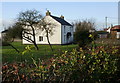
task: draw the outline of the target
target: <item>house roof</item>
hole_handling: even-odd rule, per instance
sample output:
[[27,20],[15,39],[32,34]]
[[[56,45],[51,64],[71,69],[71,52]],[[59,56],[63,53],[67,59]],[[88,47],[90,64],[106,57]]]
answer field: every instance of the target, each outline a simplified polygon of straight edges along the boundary
[[106,28],[103,30],[106,31],[110,29],[110,27]]
[[118,30],[119,29],[120,31],[120,25],[117,25],[113,27],[112,26],[111,30]]
[[73,26],[71,24],[66,21],[62,18],[50,15],[51,17],[63,25]]
[[7,30],[5,30],[0,33],[5,33],[9,31]]
[[108,32],[104,31],[97,31],[98,34],[108,34]]
[[112,27],[106,28],[103,30],[106,31],[110,29],[110,31],[120,31],[120,25],[117,25]]

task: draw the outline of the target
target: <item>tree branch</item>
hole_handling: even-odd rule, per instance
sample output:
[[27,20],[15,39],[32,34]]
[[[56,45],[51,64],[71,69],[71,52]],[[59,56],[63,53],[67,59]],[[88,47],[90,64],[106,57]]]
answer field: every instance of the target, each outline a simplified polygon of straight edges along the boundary
[[33,40],[28,37],[27,37],[23,35],[23,39],[24,39],[29,42],[32,43],[33,43]]
[[33,36],[33,34],[28,32],[24,31],[25,34],[29,34]]

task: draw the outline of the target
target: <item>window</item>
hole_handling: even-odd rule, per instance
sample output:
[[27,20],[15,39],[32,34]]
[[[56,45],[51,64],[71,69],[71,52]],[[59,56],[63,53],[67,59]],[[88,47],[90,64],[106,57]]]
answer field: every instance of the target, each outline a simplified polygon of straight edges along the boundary
[[73,31],[73,27],[70,27],[71,31]]
[[43,41],[43,37],[41,36],[39,36],[39,41]]
[[65,32],[65,25],[64,27],[64,34]]
[[31,36],[28,36],[29,39],[31,39]]
[[66,42],[66,35],[64,35],[64,42]]

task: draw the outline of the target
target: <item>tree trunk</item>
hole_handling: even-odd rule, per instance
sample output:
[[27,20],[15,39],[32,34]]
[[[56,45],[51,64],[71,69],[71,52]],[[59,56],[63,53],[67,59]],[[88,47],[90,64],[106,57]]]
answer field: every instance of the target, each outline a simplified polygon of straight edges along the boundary
[[16,50],[16,52],[20,53],[18,52],[20,51],[11,44],[9,44],[12,48]]
[[39,49],[36,43],[35,32],[35,31],[32,25],[31,26],[33,34],[33,43],[36,48],[36,50],[40,50]]
[[36,42],[33,42],[34,46],[35,46],[36,50],[39,50],[38,46],[37,46]]
[[47,35],[46,34],[47,40],[52,51],[53,51],[52,45],[51,45],[49,40],[48,33],[46,33]]
[[11,42],[14,42],[14,38],[12,38]]

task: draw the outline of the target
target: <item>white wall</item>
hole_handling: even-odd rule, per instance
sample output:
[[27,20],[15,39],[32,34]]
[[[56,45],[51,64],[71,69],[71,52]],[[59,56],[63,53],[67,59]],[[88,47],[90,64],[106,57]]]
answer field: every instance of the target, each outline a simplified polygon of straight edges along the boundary
[[[44,20],[45,18],[47,22],[52,23],[53,23],[55,28],[53,30],[53,35],[51,35],[53,36],[49,35],[50,43],[53,44],[61,44],[61,24],[55,20],[51,17],[49,16],[45,16]],[[47,38],[45,32],[40,30],[36,30],[35,33],[36,31],[36,43],[39,44],[48,44]],[[23,44],[32,44],[30,43],[23,39]],[[43,41],[39,41],[39,36],[43,36]]]
[[[25,44],[33,44],[27,41],[22,38],[22,43]],[[32,39],[33,39],[32,35],[31,38]],[[31,33],[33,32],[31,31],[30,31]],[[28,36],[30,36],[29,34]]]
[[117,38],[120,38],[120,32],[117,32],[117,36],[116,34]]
[[0,39],[2,39],[1,32],[0,34]]

